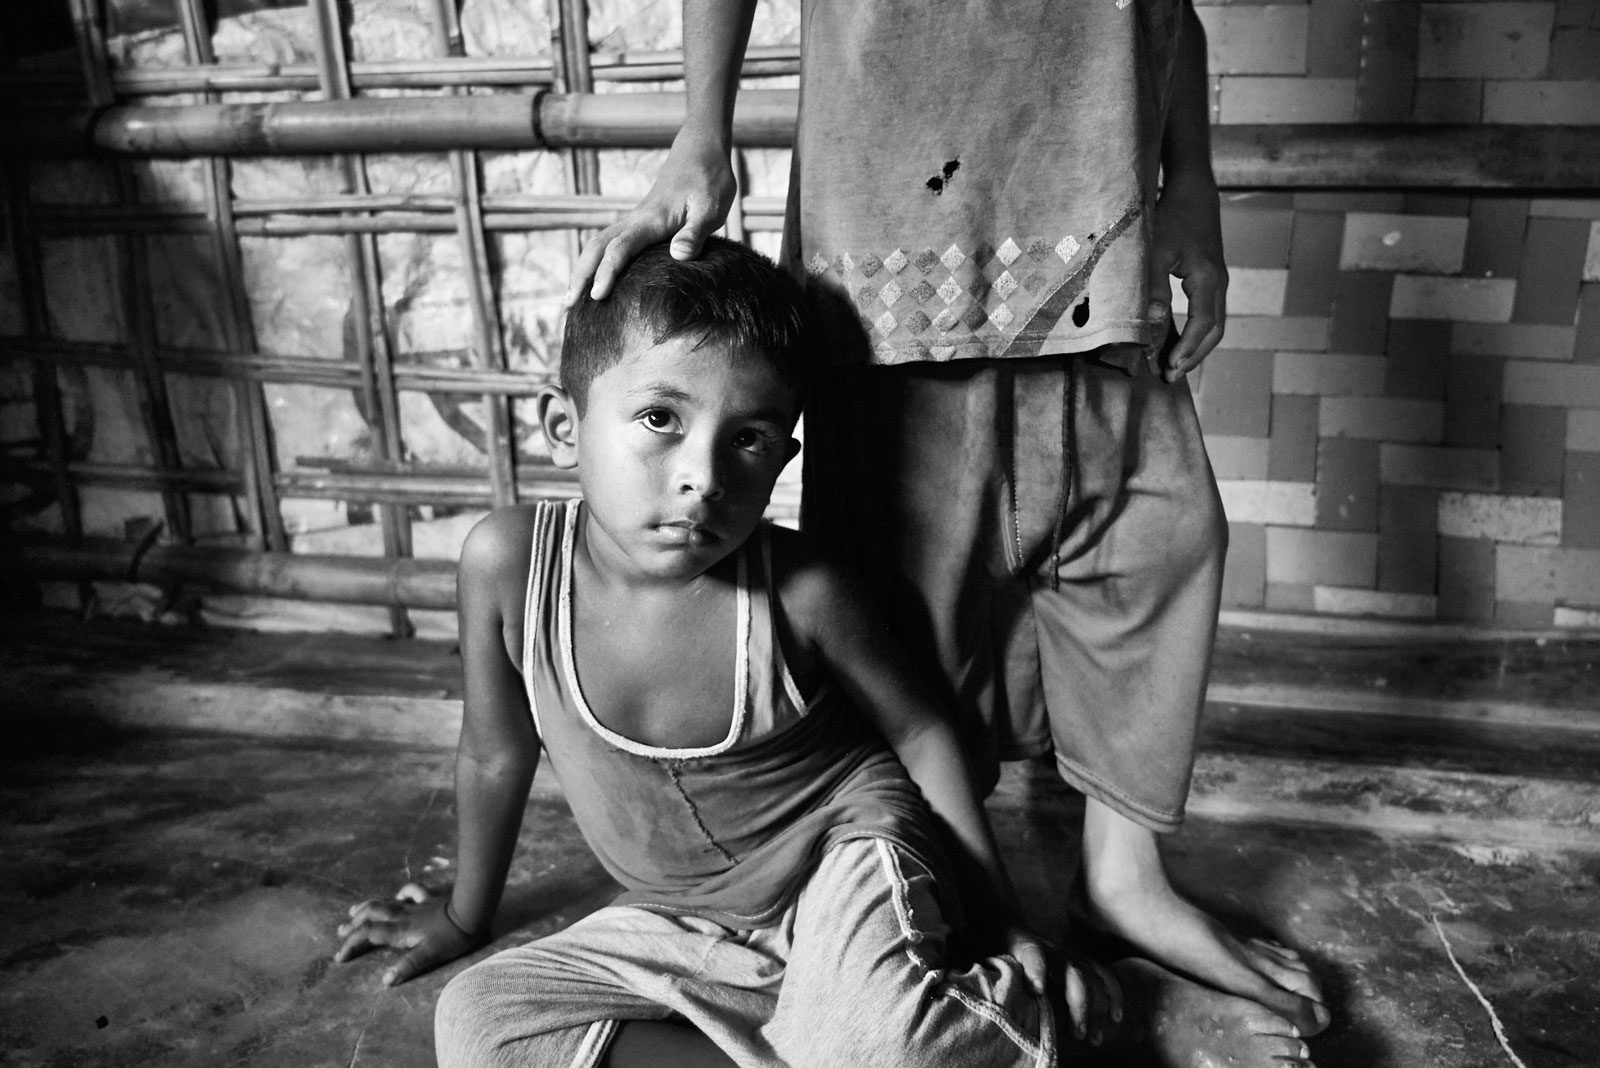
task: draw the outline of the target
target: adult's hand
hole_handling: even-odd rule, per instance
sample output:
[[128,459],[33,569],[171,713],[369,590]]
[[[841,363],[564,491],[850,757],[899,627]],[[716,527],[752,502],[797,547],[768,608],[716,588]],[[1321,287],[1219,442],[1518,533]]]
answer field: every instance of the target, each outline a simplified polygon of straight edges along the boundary
[[1224,262],[1218,193],[1211,181],[1169,182],[1164,188],[1155,208],[1150,265],[1148,318],[1163,321],[1171,318],[1171,275],[1179,278],[1188,302],[1187,320],[1175,344],[1169,349],[1153,349],[1148,355],[1151,369],[1172,383],[1199,365],[1221,340],[1225,329],[1228,273]]
[[572,306],[586,287],[594,300],[605,299],[622,269],[645,247],[671,238],[670,255],[682,261],[697,257],[706,238],[722,226],[738,192],[728,152],[716,142],[693,137],[684,132],[676,140],[650,191],[637,206],[590,241],[578,258],[563,303]]

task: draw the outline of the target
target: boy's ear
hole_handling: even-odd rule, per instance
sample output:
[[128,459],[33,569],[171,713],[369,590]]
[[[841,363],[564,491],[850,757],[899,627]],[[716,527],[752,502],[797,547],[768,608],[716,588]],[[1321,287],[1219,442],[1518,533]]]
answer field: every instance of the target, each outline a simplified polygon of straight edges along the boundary
[[566,390],[556,386],[547,386],[540,389],[535,400],[537,418],[549,448],[552,462],[556,467],[568,469],[576,467],[578,460],[578,420],[576,404]]
[[785,452],[784,463],[786,464],[798,455],[802,447],[802,443],[797,439],[791,436],[787,441],[785,448]]

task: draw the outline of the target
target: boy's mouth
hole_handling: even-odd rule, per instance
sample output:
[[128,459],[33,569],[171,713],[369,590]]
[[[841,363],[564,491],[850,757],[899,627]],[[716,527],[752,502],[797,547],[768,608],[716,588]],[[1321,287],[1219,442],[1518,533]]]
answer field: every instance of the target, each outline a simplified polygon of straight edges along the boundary
[[656,524],[656,528],[669,543],[693,546],[707,544],[718,539],[719,535],[709,527],[691,520],[683,519]]

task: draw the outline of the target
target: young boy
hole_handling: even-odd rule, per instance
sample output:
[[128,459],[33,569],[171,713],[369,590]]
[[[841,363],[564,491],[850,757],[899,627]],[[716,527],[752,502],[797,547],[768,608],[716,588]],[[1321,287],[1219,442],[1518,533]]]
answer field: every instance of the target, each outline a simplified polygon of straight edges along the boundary
[[[437,1007],[436,1040],[440,1064],[582,1065],[667,1062],[757,1065],[1054,1065],[1061,1000],[1077,1037],[1097,1041],[1121,1013],[1115,980],[1072,965],[1047,978],[1043,948],[1025,929],[949,723],[838,568],[802,536],[762,524],[774,480],[800,447],[793,437],[807,355],[800,290],[757,253],[715,240],[694,263],[676,262],[659,246],[629,265],[608,302],[581,301],[568,318],[559,387],[541,392],[537,409],[556,464],[578,469],[583,500],[499,509],[473,530],[461,554],[458,597],[467,692],[457,771],[459,877],[446,902],[361,903],[341,930],[340,961],[380,943],[410,950],[384,977],[393,984],[486,942],[539,752],[547,752],[587,842],[625,890],[614,903],[558,934],[494,956],[452,979]],[[1223,1005],[1180,980],[1161,977],[1155,1044],[1163,1063],[1202,1063],[1216,1014],[1231,1014],[1262,1033],[1245,1064],[1269,1065],[1304,1053],[1285,1023],[1246,1001]],[[1007,953],[964,963],[952,953],[946,920],[964,906],[1000,927]]]

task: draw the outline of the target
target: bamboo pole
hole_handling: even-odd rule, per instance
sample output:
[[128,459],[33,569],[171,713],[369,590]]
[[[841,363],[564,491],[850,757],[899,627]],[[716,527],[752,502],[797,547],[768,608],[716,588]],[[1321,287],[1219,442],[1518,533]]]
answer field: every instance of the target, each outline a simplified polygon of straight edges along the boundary
[[[478,159],[475,154],[457,150],[450,155],[455,194],[454,217],[465,266],[475,342],[473,364],[502,373],[507,367],[499,311],[486,236]],[[485,449],[496,508],[512,504],[516,501],[515,465],[516,455],[513,416],[505,398],[491,392],[481,395],[487,418]],[[436,0],[434,24],[436,46],[448,57],[465,54],[454,0]]]
[[[82,155],[94,151],[151,156],[318,154],[341,150],[370,151],[527,150],[570,147],[666,147],[683,119],[683,94],[545,94],[528,97],[492,96],[370,99],[176,107],[116,106],[97,113],[90,109],[0,108],[0,153],[19,155]],[[1308,124],[1280,126],[1214,126],[1213,152],[1219,183],[1226,188],[1432,188],[1472,190],[1592,190],[1600,188],[1600,125],[1553,126]],[[753,89],[740,93],[735,118],[735,140],[746,147],[785,147],[792,141],[797,92]]]
[[66,580],[141,582],[162,586],[187,585],[218,592],[325,602],[381,605],[402,612],[407,608],[449,610],[455,606],[454,566],[451,562],[266,552],[235,548],[155,545],[141,555],[136,545],[104,539],[89,539],[77,547],[44,542],[23,544],[19,549],[21,573],[35,581]]
[[[234,216],[230,161],[225,157],[209,157],[206,161],[207,174],[206,203],[207,226],[228,306],[228,314],[222,315],[227,350],[247,356],[258,352],[256,333],[243,278],[243,260]],[[254,518],[254,536],[261,546],[281,552],[289,546],[274,483],[274,452],[270,418],[262,385],[249,379],[236,379],[235,388],[246,495]],[[181,0],[179,11],[189,62],[204,65],[214,61],[207,18],[199,0]],[[213,103],[214,94],[207,93],[203,99]]]
[[[393,363],[382,294],[379,259],[375,236],[351,234],[346,240],[352,268],[350,318],[356,338],[356,355],[366,372],[359,395],[379,455],[389,461],[399,461],[403,453],[397,400],[393,386]],[[349,102],[351,93],[342,19],[337,0],[310,0],[317,50],[320,86],[323,96],[334,102]],[[385,505],[379,512],[386,556],[402,557],[411,556],[409,517],[403,508]],[[342,173],[341,193],[370,194],[362,155],[343,151],[335,155]],[[415,631],[402,606],[390,610],[391,629],[396,637],[408,637]]]
[[[177,444],[177,434],[165,381],[155,363],[156,332],[153,301],[148,273],[148,250],[142,235],[127,233],[113,235],[124,325],[131,338],[132,369],[140,418],[147,441],[162,468],[175,470],[182,466]],[[81,63],[85,71],[91,106],[106,107],[113,101],[100,7],[91,0],[70,0]],[[164,486],[160,491],[165,521],[172,535],[184,543],[192,540],[193,533],[188,498],[182,493]],[[114,159],[109,162],[120,203],[133,204],[136,200],[135,182],[126,159]]]
[[[553,62],[539,58],[475,56],[446,61],[438,59],[359,61],[350,63],[350,79],[353,90],[471,87],[548,88],[555,82]],[[315,64],[243,64],[200,65],[192,64],[169,67],[111,71],[111,88],[118,97],[166,96],[194,93],[317,91],[320,85]],[[680,82],[684,76],[682,51],[653,52],[594,52],[590,64],[596,82]],[[0,92],[21,100],[41,100],[53,93],[73,100],[83,94],[83,79],[57,70],[0,73]],[[741,75],[747,79],[794,76],[799,73],[799,50],[793,46],[751,46],[745,58]]]

